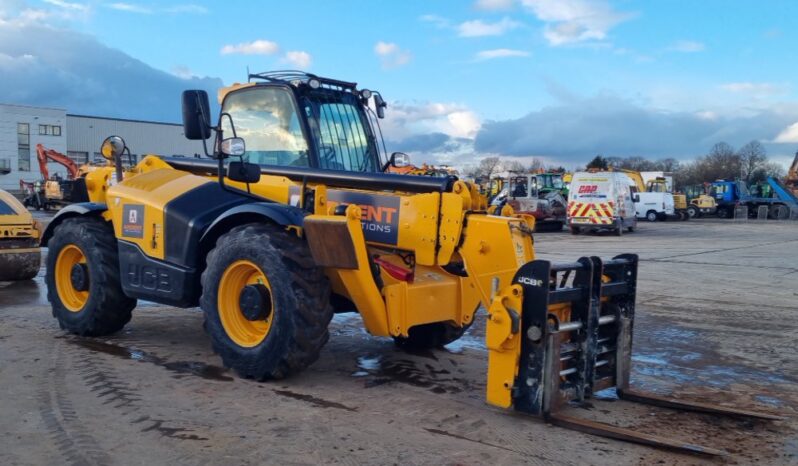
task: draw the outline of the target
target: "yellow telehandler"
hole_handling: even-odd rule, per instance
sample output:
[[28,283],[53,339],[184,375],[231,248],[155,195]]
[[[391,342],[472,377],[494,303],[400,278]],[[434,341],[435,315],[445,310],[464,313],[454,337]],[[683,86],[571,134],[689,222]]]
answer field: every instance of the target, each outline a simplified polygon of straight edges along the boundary
[[[220,90],[221,115],[212,126],[206,92],[186,91],[183,95],[184,133],[190,139],[201,140],[208,159],[148,156],[124,175],[120,165],[97,169],[85,177],[90,203],[74,204],[60,211],[44,234],[43,243],[49,247],[46,281],[53,312],[63,329],[79,335],[100,336],[120,330],[130,319],[138,298],[184,308],[200,305],[213,346],[225,365],[248,379],[278,379],[302,370],[315,361],[329,336],[327,328],[334,311],[358,311],[369,334],[392,338],[404,348],[432,348],[457,340],[472,323],[480,305],[487,310],[487,403],[545,417],[548,421],[600,435],[706,454],[723,454],[717,450],[568,416],[563,410],[568,402],[581,403],[598,391],[615,387],[620,398],[719,414],[771,419],[775,416],[661,398],[636,392],[629,385],[638,259],[631,253],[604,260],[588,256],[563,265],[535,259],[532,232],[534,219],[505,209],[502,215],[487,215],[487,202],[474,185],[451,176],[427,177],[384,173],[389,167],[408,162],[404,156],[381,154],[378,122],[387,107],[381,95],[348,82],[293,71],[251,74],[248,82]],[[123,139],[111,136],[101,146],[104,157],[117,161],[126,149]]]

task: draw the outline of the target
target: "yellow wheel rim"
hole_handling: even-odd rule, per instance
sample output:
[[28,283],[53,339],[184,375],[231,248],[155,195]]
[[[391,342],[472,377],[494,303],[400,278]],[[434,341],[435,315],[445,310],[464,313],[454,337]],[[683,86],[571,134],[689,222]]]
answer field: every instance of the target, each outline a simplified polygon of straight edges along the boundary
[[266,276],[260,268],[252,262],[247,260],[238,260],[229,265],[223,274],[218,287],[218,300],[217,304],[219,316],[226,333],[237,345],[244,347],[254,347],[261,343],[269,333],[274,317],[274,302],[272,297],[270,302],[271,311],[265,320],[250,321],[245,317],[240,306],[240,295],[245,286],[258,284],[266,286],[271,296],[271,288]]
[[60,251],[56,260],[55,269],[55,281],[58,296],[63,305],[71,312],[81,312],[89,297],[89,291],[78,291],[72,283],[71,274],[73,267],[77,264],[86,264],[86,258],[83,252],[78,246],[70,244],[65,247]]

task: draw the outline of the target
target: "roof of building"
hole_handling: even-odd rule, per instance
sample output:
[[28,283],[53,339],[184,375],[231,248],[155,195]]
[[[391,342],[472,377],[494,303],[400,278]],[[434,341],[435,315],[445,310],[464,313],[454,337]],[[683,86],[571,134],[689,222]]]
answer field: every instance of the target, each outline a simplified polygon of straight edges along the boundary
[[63,108],[55,107],[49,107],[34,105],[30,105],[10,103],[0,103],[0,106],[14,107],[29,108],[35,108],[48,110],[67,111]]
[[116,121],[126,122],[141,123],[154,124],[172,126],[182,127],[182,123],[174,123],[153,121],[121,118],[107,117],[88,115],[71,114],[69,113],[65,116],[69,117],[80,118],[94,119]]

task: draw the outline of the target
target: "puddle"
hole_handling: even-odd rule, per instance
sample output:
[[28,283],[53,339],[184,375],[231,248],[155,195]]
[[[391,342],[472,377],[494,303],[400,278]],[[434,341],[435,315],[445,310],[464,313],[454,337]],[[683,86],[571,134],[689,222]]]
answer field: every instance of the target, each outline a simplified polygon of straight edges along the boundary
[[197,376],[208,380],[223,381],[231,381],[235,379],[228,375],[229,371],[221,367],[198,362],[182,361],[170,362],[158,356],[136,349],[98,340],[71,338],[65,338],[68,342],[88,350],[126,359],[150,363],[160,366],[176,374],[176,379],[188,375]]

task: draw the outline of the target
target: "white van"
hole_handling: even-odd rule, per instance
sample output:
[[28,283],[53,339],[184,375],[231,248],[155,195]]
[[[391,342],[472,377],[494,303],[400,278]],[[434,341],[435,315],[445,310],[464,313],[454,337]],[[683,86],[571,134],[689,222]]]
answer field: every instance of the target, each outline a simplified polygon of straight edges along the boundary
[[568,225],[572,234],[577,234],[583,231],[610,230],[621,236],[625,227],[631,233],[637,225],[635,203],[632,198],[633,194],[630,188],[631,179],[621,172],[576,172],[573,176],[569,192],[568,207]]

